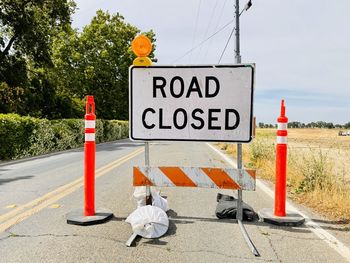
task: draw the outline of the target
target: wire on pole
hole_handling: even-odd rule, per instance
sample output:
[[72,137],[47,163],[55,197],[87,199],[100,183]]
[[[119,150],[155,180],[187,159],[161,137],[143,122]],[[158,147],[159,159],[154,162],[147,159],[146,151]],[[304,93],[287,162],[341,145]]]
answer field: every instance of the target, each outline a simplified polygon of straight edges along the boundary
[[[199,2],[197,12],[195,23],[194,33],[193,36],[192,45],[193,47],[196,41],[196,37],[197,33],[198,24],[200,9],[202,1],[203,0],[199,0]],[[190,57],[190,63],[192,59],[192,54]]]
[[217,31],[207,38],[205,39],[197,45],[192,48],[189,50],[183,55],[172,62],[173,63],[174,63],[180,60],[189,54],[194,50],[201,46],[202,45],[207,41],[216,35],[223,30],[228,26],[236,20],[234,19],[233,19],[230,21]]
[[[223,13],[225,9],[225,7],[227,0],[225,0],[222,7],[220,12],[219,19],[218,19],[215,27],[213,31],[214,33],[217,30],[221,21],[221,19],[223,15]],[[208,47],[205,54],[204,55],[204,59],[206,58],[209,51],[212,43],[212,38],[211,40],[208,44]]]
[[235,27],[234,27],[231,32],[224,48],[219,59],[218,64],[220,64],[222,58],[226,50],[230,40],[232,36],[235,29]]
[[[210,26],[211,26],[214,15],[217,7],[218,1],[219,0],[216,0],[215,5],[213,9],[210,17],[209,22],[206,29],[204,36],[204,38],[206,37],[209,31]],[[198,56],[200,56],[202,49],[202,45],[199,51]]]

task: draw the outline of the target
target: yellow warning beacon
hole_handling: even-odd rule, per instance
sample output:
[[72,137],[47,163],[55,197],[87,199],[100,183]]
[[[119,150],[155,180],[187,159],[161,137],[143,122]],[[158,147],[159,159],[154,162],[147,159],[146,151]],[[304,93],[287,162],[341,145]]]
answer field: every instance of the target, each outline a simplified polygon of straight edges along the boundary
[[133,64],[135,66],[149,66],[153,65],[151,59],[147,56],[151,53],[152,49],[152,44],[149,38],[144,35],[139,35],[132,41],[131,46],[132,50],[137,57],[137,58],[134,59]]

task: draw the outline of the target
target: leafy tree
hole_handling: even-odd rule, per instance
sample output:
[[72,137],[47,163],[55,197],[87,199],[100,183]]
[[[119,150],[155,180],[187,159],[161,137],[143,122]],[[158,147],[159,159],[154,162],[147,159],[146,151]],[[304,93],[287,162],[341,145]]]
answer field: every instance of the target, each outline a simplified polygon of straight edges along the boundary
[[328,123],[326,123],[325,127],[329,129],[331,129],[335,128],[334,124],[330,122]]
[[22,100],[22,96],[24,92],[23,88],[17,87],[12,88],[8,86],[5,82],[1,83],[0,84],[0,112],[17,112],[21,111],[20,104],[21,106]]
[[[82,98],[88,95],[94,95],[96,103],[96,110],[99,118],[112,119],[128,119],[128,68],[132,63],[134,56],[130,50],[131,42],[139,31],[136,27],[126,23],[120,14],[111,15],[107,12],[99,10],[89,25],[86,26],[81,33],[71,29],[67,32],[61,32],[58,37],[54,42],[53,49],[53,59],[56,71],[54,75],[60,78],[56,80],[61,90],[65,90],[73,96]],[[151,39],[154,44],[155,41],[153,31],[146,33]],[[154,57],[153,52],[150,57]]]
[[0,23],[1,27],[0,36],[0,59],[5,60],[14,53],[26,56],[32,58],[37,64],[50,63],[50,44],[53,36],[57,30],[70,24],[71,14],[73,13],[75,6],[74,2],[70,0],[0,0]]
[[292,121],[294,122],[289,122],[288,124],[288,128],[300,128],[301,127],[301,123],[296,121]]
[[84,105],[83,101],[73,97],[66,93],[58,90],[55,80],[52,76],[52,69],[50,68],[46,69],[40,68],[38,69],[33,69],[29,88],[25,92],[24,104],[25,106],[21,111],[16,111],[24,116],[30,113],[31,116],[50,119],[67,118],[82,118],[84,114]]
[[[90,94],[95,96],[98,118],[115,119],[127,119],[128,113],[128,69],[132,62],[134,56],[129,48],[132,40],[139,31],[136,27],[124,22],[124,18],[119,14],[111,15],[107,12],[99,11],[88,26],[80,32],[71,28],[70,22],[75,6],[73,0],[0,0],[0,112],[6,113],[11,112],[38,117],[57,118],[82,117],[84,108],[82,104],[86,95]],[[155,43],[154,33],[151,31],[146,33]],[[153,53],[149,56],[153,58]]]
[[[47,105],[52,105],[49,96],[56,95],[52,86],[49,94],[40,94],[42,90],[48,87],[46,78],[43,78],[43,74],[38,74],[37,70],[44,71],[52,66],[51,55],[51,46],[53,37],[60,31],[70,26],[71,15],[74,11],[75,5],[72,0],[0,0],[0,96],[2,99],[0,102],[0,111],[5,113],[8,112],[16,112],[22,114],[32,113],[32,106],[38,106],[45,100]],[[33,101],[29,99],[31,97],[37,99]]]

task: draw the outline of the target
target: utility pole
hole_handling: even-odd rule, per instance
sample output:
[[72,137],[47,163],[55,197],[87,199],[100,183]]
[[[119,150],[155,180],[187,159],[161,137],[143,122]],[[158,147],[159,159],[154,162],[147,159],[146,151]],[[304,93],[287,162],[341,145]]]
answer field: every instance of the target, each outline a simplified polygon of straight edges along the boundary
[[[236,65],[241,63],[240,46],[240,32],[239,19],[240,15],[239,8],[239,0],[236,0],[235,9],[235,17],[236,21],[235,30],[235,44],[236,42],[235,49],[235,61]],[[237,221],[238,220],[243,220],[242,196],[242,190],[238,190],[237,216],[236,214]],[[237,169],[242,169],[242,144],[238,142],[237,147]]]
[[239,0],[236,0],[235,9],[235,17],[236,21],[235,32],[235,38],[236,42],[235,49],[235,59],[236,64],[240,64],[241,63],[240,46],[240,30],[239,19],[240,15],[239,8]]
[[[239,226],[241,230],[245,240],[251,251],[258,258],[260,255],[251,239],[250,238],[242,222],[243,220],[243,203],[242,190],[238,190],[237,210],[236,217]],[[236,0],[235,9],[235,17],[236,21],[235,30],[235,64],[241,64],[240,45],[240,30],[239,19],[240,15],[244,10],[247,11],[252,5],[250,0],[248,2],[240,14],[239,7],[239,0]],[[238,142],[237,147],[237,168],[239,172],[239,176],[240,180],[239,184],[241,185],[241,180],[242,176],[241,169],[243,168],[242,153],[242,144]]]

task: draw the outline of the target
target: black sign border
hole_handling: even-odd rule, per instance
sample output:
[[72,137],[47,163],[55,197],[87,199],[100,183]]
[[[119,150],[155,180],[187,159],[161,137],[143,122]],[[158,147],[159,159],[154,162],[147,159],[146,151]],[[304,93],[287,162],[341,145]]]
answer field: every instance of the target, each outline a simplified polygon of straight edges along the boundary
[[[152,141],[177,141],[200,142],[230,142],[243,143],[247,143],[251,142],[252,138],[253,130],[253,100],[255,76],[255,64],[242,64],[238,65],[197,65],[199,66],[194,65],[190,65],[186,66],[187,65],[171,66],[131,66],[129,69],[129,138],[133,141],[145,141],[143,142]],[[251,68],[252,79],[251,92],[251,101],[250,124],[250,132],[248,140],[218,140],[184,139],[150,139],[136,138],[133,136],[132,119],[133,114],[132,113],[132,100],[133,96],[132,89],[133,85],[132,81],[133,79],[132,75],[133,73],[133,69],[138,68],[245,68],[247,67]]]

